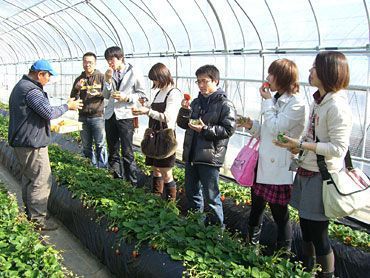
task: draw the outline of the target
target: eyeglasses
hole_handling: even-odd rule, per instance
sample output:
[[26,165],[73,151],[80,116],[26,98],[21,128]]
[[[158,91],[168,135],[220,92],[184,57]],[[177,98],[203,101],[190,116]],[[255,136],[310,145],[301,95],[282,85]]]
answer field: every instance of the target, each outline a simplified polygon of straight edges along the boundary
[[212,82],[212,80],[206,79],[202,79],[200,80],[196,80],[195,83],[198,84],[203,84],[201,83],[205,84],[209,84],[207,83]]

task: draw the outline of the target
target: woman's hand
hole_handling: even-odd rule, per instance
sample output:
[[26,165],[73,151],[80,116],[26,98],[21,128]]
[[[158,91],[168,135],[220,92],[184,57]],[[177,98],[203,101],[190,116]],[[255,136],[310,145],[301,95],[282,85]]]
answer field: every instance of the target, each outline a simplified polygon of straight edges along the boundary
[[147,107],[141,106],[143,107],[133,107],[132,109],[132,113],[134,116],[143,115],[147,115],[150,109]]
[[[290,151],[293,153],[295,152],[298,153],[299,151],[299,147],[300,143],[299,139],[291,138],[285,135],[284,135],[281,137],[285,140],[273,140],[273,142],[276,146],[288,149]],[[283,141],[285,142],[282,142]]]
[[263,99],[271,99],[272,97],[271,93],[269,88],[263,85],[259,88],[259,90],[260,94]]
[[253,125],[253,120],[249,117],[239,117],[238,119],[237,117],[236,124],[237,122],[237,127],[242,127],[247,129],[251,129]]

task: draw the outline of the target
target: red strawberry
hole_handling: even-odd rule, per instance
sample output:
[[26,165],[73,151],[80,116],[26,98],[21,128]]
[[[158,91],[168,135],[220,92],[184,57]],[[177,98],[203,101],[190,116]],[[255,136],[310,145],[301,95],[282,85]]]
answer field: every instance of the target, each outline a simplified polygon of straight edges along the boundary
[[139,252],[137,250],[133,250],[132,253],[132,257],[136,258],[137,257],[139,256]]
[[189,93],[184,93],[184,99],[188,101],[192,98],[191,97]]
[[262,88],[269,88],[270,86],[269,82],[263,82],[262,86],[264,87]]

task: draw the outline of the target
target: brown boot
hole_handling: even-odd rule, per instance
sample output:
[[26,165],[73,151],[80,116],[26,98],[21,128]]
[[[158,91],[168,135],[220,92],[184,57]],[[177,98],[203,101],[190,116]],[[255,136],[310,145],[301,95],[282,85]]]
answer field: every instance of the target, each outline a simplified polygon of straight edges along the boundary
[[174,181],[172,181],[164,184],[165,192],[165,196],[166,200],[172,201],[176,201],[176,193],[177,195],[176,182]]
[[157,177],[153,176],[152,181],[152,193],[153,193],[158,196],[162,196],[163,192],[164,184],[163,178],[161,177]]
[[323,270],[317,273],[317,277],[327,278],[331,278],[334,277],[334,262],[335,260],[333,251],[331,249],[331,251],[329,254],[321,256],[317,256],[317,262],[321,267],[322,269]]

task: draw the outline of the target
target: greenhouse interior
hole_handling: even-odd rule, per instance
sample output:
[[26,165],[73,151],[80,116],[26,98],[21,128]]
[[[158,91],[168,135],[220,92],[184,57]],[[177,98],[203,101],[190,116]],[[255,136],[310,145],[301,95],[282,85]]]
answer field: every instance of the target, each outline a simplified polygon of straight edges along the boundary
[[[342,277],[369,277],[370,265],[370,0],[256,0],[64,0],[0,0],[0,251],[0,277]],[[166,130],[173,141],[161,141],[148,151],[145,146]]]

